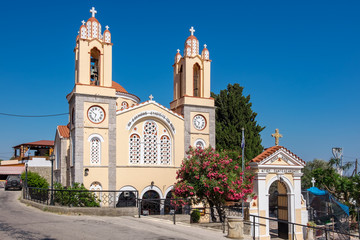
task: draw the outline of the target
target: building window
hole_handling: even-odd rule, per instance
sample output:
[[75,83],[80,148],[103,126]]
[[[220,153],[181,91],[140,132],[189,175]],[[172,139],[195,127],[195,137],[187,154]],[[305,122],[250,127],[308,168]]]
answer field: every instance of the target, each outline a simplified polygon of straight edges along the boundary
[[93,164],[100,164],[101,156],[101,140],[97,137],[92,137],[90,141],[90,163]]
[[163,135],[160,140],[160,164],[170,164],[171,158],[171,142],[169,137],[165,135]]
[[90,53],[90,84],[93,85],[98,86],[100,85],[99,72],[99,66],[100,52],[98,49],[94,48],[93,48]]
[[183,68],[181,64],[179,72],[179,98],[180,98],[184,95],[183,92],[183,85],[182,83],[183,79],[182,81],[183,75]]
[[130,137],[130,144],[129,142],[130,150],[129,154],[130,156],[130,163],[135,164],[139,164],[140,162],[140,137],[136,134],[132,134]]
[[144,164],[155,164],[157,161],[157,127],[155,122],[151,121],[147,121],[144,125]]
[[193,68],[193,96],[198,97],[200,97],[200,66],[197,64],[195,64]]

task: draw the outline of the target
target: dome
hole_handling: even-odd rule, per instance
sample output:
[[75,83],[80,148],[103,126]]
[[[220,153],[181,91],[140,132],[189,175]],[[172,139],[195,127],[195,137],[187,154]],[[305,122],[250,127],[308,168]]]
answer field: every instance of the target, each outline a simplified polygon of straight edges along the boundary
[[[185,44],[184,50],[186,50],[184,54],[184,55],[189,56],[194,56],[199,55],[199,42],[198,40],[193,34],[195,31],[193,27],[191,27],[189,31],[191,32],[191,35],[186,39]],[[186,49],[189,48],[191,49],[191,53]]]
[[116,82],[112,81],[112,89],[113,87],[116,91],[117,92],[128,93],[121,85]]
[[107,25],[105,32],[104,30],[105,40],[103,35],[102,34],[102,29],[101,25],[97,19],[96,20],[95,15],[97,12],[93,6],[90,12],[92,13],[92,17],[89,18],[86,22],[82,20],[82,25],[79,32],[81,40],[82,39],[91,39],[96,38],[107,43],[111,43],[111,35]]

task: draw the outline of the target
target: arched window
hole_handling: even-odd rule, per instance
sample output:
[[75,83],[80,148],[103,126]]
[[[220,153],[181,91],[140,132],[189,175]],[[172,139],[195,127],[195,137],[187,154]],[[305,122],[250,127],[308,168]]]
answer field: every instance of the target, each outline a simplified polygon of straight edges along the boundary
[[182,83],[183,79],[182,81],[183,75],[183,68],[181,64],[179,72],[179,97],[177,98],[181,98],[184,94],[183,93],[183,85]]
[[170,164],[171,158],[171,142],[169,136],[163,135],[160,140],[160,164]]
[[195,147],[198,148],[204,149],[206,146],[205,141],[202,139],[197,139],[194,144]]
[[144,125],[144,164],[156,164],[157,160],[157,127],[155,122],[151,121],[146,121]]
[[101,140],[97,137],[92,137],[90,141],[90,164],[100,164],[101,158]]
[[90,57],[91,58],[90,65],[90,84],[93,85],[98,86],[100,85],[99,72],[99,66],[100,52],[98,49],[94,48],[93,48],[90,53],[91,54]]
[[90,185],[90,186],[89,190],[92,191],[94,191],[93,195],[94,194],[96,198],[96,199],[100,201],[100,205],[101,203],[101,197],[102,199],[101,193],[102,187],[101,183],[100,183],[96,181],[94,182]]
[[130,137],[130,150],[129,154],[130,156],[130,163],[133,164],[139,164],[140,162],[140,137],[136,134],[132,134]]
[[195,64],[193,68],[193,96],[198,97],[200,97],[200,66],[197,64]]

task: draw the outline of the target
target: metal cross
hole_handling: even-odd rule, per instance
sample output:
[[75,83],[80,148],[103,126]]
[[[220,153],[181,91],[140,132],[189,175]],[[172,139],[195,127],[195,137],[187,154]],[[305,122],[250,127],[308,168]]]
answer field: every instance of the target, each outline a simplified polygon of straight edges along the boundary
[[107,25],[105,27],[107,31],[109,28],[109,26]]
[[188,30],[192,33],[190,34],[193,35],[195,31],[195,28],[194,30],[193,26]]
[[154,97],[153,98],[152,93],[149,97],[150,101],[152,101]]
[[204,44],[204,48],[207,48],[207,46],[208,45]]
[[92,9],[89,11],[92,13],[92,17],[95,17],[95,15],[97,12],[93,6]]
[[279,144],[279,138],[284,137],[280,134],[279,133],[279,129],[276,129],[274,134],[270,135],[275,138],[275,145],[278,146]]
[[180,49],[177,49],[177,53],[181,52],[180,51]]
[[312,184],[312,186],[313,188],[316,181],[313,176],[311,182]]
[[83,20],[82,19],[82,24],[85,25],[85,21]]

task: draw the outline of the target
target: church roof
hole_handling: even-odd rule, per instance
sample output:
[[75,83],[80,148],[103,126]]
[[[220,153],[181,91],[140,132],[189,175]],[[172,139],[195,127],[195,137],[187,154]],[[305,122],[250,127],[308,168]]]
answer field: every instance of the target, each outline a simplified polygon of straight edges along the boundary
[[69,128],[68,126],[60,125],[56,127],[58,128],[57,129],[60,137],[63,138],[68,138],[70,137],[70,133]]
[[112,88],[114,88],[117,92],[128,93],[121,85],[116,82],[112,81]]
[[282,146],[274,146],[266,149],[260,154],[251,160],[251,162],[257,162],[257,163],[261,162],[265,159],[273,154],[279,150],[282,149],[286,152],[293,156],[303,163],[305,163],[305,161],[303,160],[295,154],[293,153],[289,150]]

